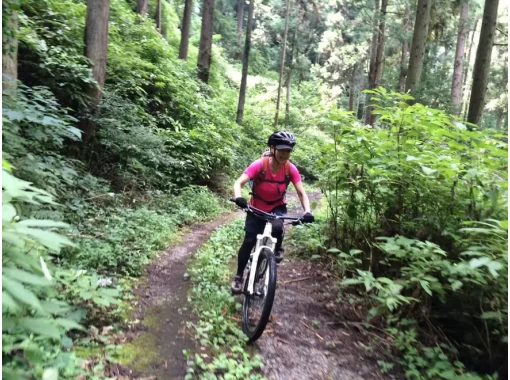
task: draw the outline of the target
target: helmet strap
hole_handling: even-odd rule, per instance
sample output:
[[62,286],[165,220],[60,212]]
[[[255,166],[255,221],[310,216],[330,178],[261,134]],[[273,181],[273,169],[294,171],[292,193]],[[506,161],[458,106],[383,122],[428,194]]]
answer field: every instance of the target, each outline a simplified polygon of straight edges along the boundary
[[276,157],[276,148],[275,146],[274,151],[272,158],[280,165],[281,165],[283,164],[279,162]]

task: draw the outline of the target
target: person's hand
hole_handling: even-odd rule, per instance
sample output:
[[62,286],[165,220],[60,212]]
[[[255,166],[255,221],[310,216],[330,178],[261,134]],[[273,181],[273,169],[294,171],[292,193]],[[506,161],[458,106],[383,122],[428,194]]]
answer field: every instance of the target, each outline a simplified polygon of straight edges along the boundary
[[248,207],[248,202],[245,198],[241,197],[237,197],[235,200],[235,204],[244,209]]
[[306,212],[308,213],[305,213],[301,219],[302,219],[303,223],[313,223],[315,219],[311,212]]

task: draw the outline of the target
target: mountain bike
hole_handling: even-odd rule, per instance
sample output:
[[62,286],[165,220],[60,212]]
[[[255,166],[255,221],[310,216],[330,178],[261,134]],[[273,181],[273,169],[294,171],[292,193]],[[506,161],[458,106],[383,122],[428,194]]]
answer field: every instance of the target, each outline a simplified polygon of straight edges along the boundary
[[[271,221],[277,219],[292,221],[290,224],[295,225],[303,223],[302,219],[298,217],[279,216],[274,214],[265,212],[249,205],[248,207],[242,210],[266,221],[265,227],[262,234],[258,234],[256,244],[251,252],[249,260],[245,270],[248,274],[244,281],[242,294],[244,297],[242,309],[242,330],[247,336],[250,343],[256,341],[262,334],[270,317],[275,295],[277,275],[277,268],[274,251],[277,239],[272,236],[272,226]],[[229,200],[235,202],[234,197]]]

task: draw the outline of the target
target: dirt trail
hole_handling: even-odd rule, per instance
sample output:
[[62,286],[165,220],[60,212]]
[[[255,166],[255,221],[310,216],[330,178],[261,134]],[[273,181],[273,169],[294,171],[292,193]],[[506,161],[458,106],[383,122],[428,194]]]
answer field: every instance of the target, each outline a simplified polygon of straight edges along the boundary
[[183,349],[190,349],[195,345],[189,335],[185,333],[185,322],[192,319],[192,313],[187,301],[187,293],[189,284],[184,276],[186,272],[189,256],[197,251],[199,247],[207,241],[214,230],[240,216],[239,212],[223,215],[211,222],[198,224],[191,227],[189,232],[185,233],[180,244],[170,247],[159,255],[148,268],[143,281],[133,290],[139,302],[132,318],[140,320],[129,333],[134,359],[127,370],[123,371],[125,375],[135,379],[183,379],[186,371],[186,362],[183,355]]
[[[382,375],[376,362],[378,358],[368,351],[367,338],[356,328],[360,313],[353,310],[349,304],[345,305],[338,302],[335,275],[319,264],[287,255],[283,263],[278,266],[278,286],[272,316],[264,334],[253,346],[261,354],[264,362],[263,374],[270,379],[286,380],[325,379],[345,380],[378,379],[391,378]],[[244,214],[232,213],[220,217],[214,221],[193,226],[184,236],[181,243],[169,248],[158,256],[148,268],[145,279],[133,290],[139,302],[133,317],[141,321],[129,332],[134,359],[129,368],[122,371],[125,378],[144,380],[153,379],[184,379],[186,364],[182,351],[196,347],[190,335],[185,333],[185,322],[193,318],[187,299],[188,283],[184,277],[189,256],[205,243],[216,228]],[[289,192],[289,215],[300,215],[302,211],[295,192]],[[320,193],[312,193],[308,195],[313,202],[320,199]],[[352,320],[352,324],[342,324],[338,321]]]
[[[262,336],[254,345],[261,355],[265,364],[263,374],[271,379],[285,380],[326,379],[345,380],[378,379],[390,378],[381,374],[376,357],[371,356],[367,351],[368,346],[367,339],[355,328],[356,324],[350,328],[336,322],[353,315],[350,305],[343,305],[337,303],[336,282],[334,275],[321,265],[287,256],[278,267],[278,285],[271,320]],[[291,192],[289,199],[289,214],[299,214],[301,208]],[[315,201],[320,200],[320,193],[312,193],[308,196]]]

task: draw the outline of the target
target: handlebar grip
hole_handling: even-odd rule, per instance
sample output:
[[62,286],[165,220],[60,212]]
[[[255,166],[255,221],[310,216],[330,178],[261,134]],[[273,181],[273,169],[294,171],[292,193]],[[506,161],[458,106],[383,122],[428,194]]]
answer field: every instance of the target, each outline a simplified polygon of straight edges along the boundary
[[294,226],[304,224],[309,224],[314,222],[306,222],[302,219],[304,218],[300,218],[300,219],[296,221],[291,223]]

